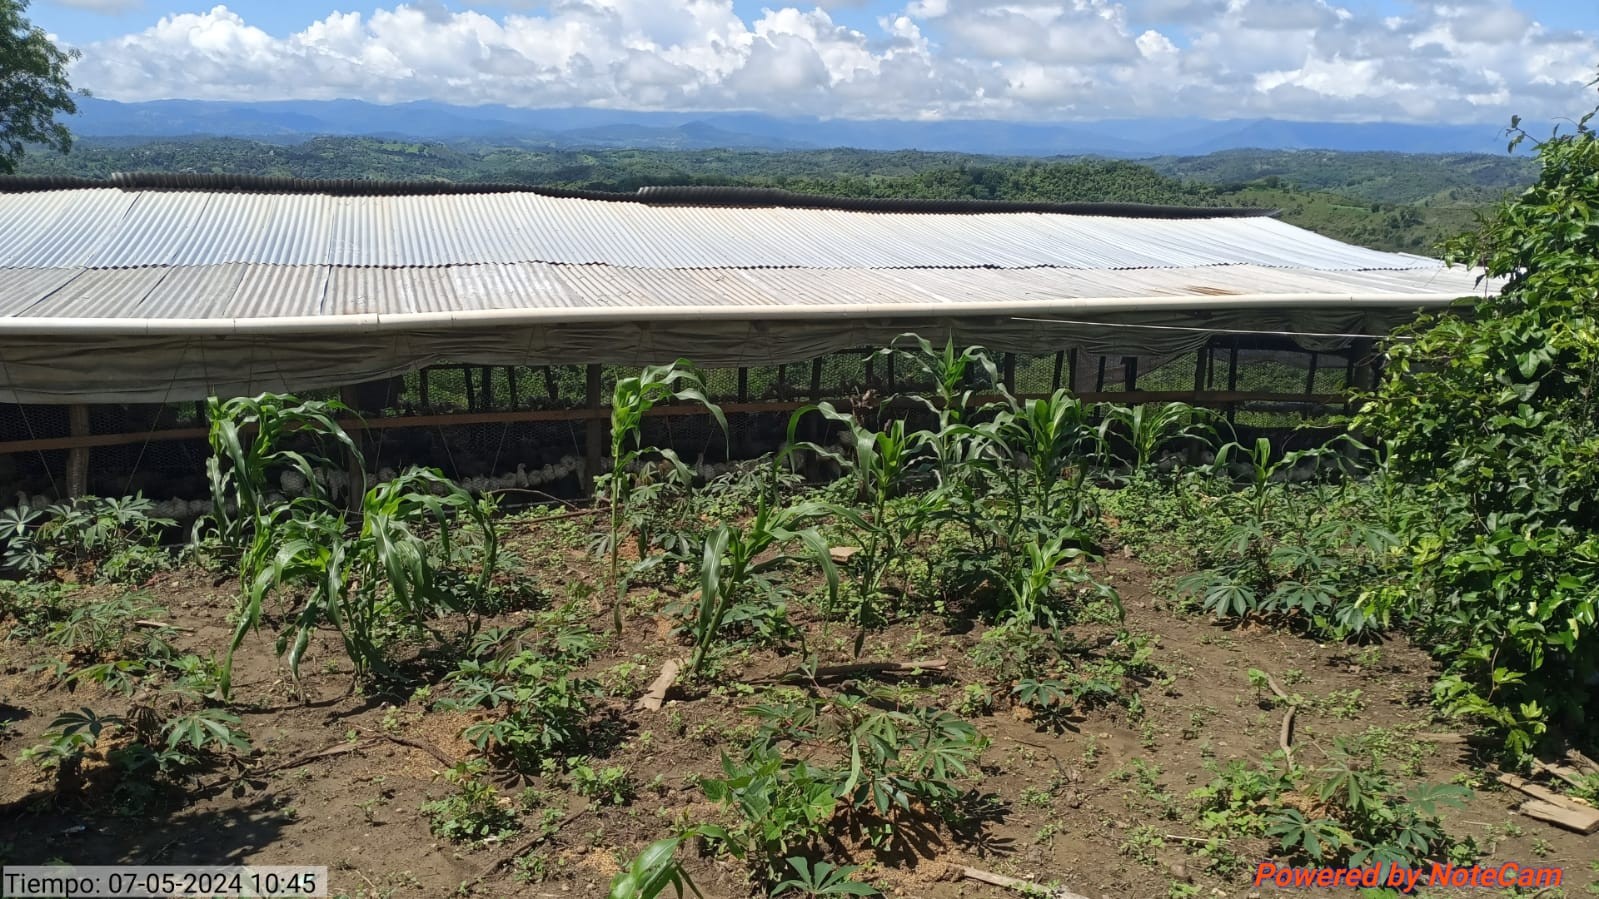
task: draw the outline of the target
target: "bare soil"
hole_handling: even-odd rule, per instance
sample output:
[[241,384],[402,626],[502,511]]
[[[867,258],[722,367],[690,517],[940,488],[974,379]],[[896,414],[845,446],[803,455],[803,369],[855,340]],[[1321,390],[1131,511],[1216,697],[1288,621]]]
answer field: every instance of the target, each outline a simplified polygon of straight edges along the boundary
[[[59,713],[87,706],[106,714],[124,713],[129,699],[84,688],[70,692],[37,668],[52,648],[13,640],[0,643],[0,712],[11,720],[0,748],[0,854],[9,864],[313,864],[330,866],[333,896],[600,897],[624,860],[680,823],[714,816],[695,779],[720,773],[719,754],[734,750],[757,691],[680,691],[658,712],[631,708],[663,663],[687,652],[649,613],[634,611],[623,639],[613,641],[583,670],[594,677],[629,662],[639,667],[596,711],[615,721],[619,742],[601,761],[625,766],[642,788],[631,806],[602,809],[567,791],[555,790],[560,831],[542,841],[531,812],[521,833],[487,847],[465,848],[434,837],[418,807],[451,791],[439,774],[475,751],[459,734],[470,717],[399,696],[367,696],[355,690],[337,635],[329,632],[309,651],[297,686],[277,657],[268,631],[248,638],[235,665],[236,708],[257,751],[245,768],[210,770],[139,817],[125,816],[100,792],[63,800],[50,776],[20,758]],[[1476,785],[1468,805],[1445,815],[1451,834],[1474,836],[1489,863],[1564,864],[1568,899],[1599,892],[1590,862],[1599,857],[1599,837],[1576,836],[1515,814],[1516,795],[1491,786],[1468,743],[1431,717],[1428,690],[1435,669],[1426,652],[1399,639],[1368,649],[1320,644],[1264,627],[1225,628],[1175,609],[1170,593],[1139,561],[1117,552],[1102,569],[1124,598],[1127,631],[1152,637],[1159,675],[1134,684],[1144,708],[1141,721],[1114,705],[1075,715],[1061,733],[1041,729],[1001,697],[995,712],[972,721],[992,743],[971,786],[995,798],[995,812],[967,832],[933,831],[910,850],[885,859],[840,838],[849,855],[889,896],[946,899],[1014,896],[995,886],[947,879],[963,865],[1062,885],[1089,897],[1245,896],[1294,893],[1250,884],[1253,866],[1275,848],[1263,839],[1228,847],[1249,869],[1218,874],[1196,852],[1204,843],[1187,817],[1190,791],[1210,781],[1212,768],[1234,758],[1254,763],[1278,748],[1281,713],[1248,681],[1247,669],[1262,669],[1308,700],[1297,716],[1296,751],[1314,758],[1335,736],[1386,727],[1419,746],[1423,779]],[[867,638],[869,659],[946,658],[948,670],[919,680],[922,703],[953,709],[964,685],[983,681],[969,657],[983,626],[929,616],[901,621]],[[208,655],[226,647],[238,584],[189,567],[159,575],[144,586],[182,629],[179,648]],[[543,590],[560,598],[574,581],[595,582],[599,569],[570,538],[520,524],[510,541]],[[723,858],[692,858],[689,869],[709,899],[742,899],[751,893],[739,863]],[[761,649],[728,664],[722,684],[792,669],[799,658]],[[1073,629],[1085,646],[1112,638],[1117,627],[1084,625]],[[634,594],[640,608],[658,607],[671,592],[652,588]],[[592,629],[607,632],[610,614],[596,611]],[[825,661],[849,661],[847,648],[826,651]],[[529,614],[515,611],[494,624],[516,624]],[[833,645],[813,632],[811,647]],[[1140,762],[1147,777],[1129,776]]]

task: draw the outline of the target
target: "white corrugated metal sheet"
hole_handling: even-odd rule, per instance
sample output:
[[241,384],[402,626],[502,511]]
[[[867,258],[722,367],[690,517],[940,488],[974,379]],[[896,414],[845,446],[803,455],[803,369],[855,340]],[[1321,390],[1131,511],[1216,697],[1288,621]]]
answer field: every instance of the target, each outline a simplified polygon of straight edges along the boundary
[[514,193],[405,196],[347,196],[96,188],[0,194],[0,268],[121,268],[245,264],[404,267],[542,263],[672,269],[728,268],[884,269],[889,268],[1018,268],[1127,269],[1243,265],[1316,270],[1397,270],[1437,266],[1435,262],[1347,245],[1269,218],[1161,219],[1023,212],[969,214],[885,213],[823,209],[662,206]]
[[79,319],[222,319],[529,310],[638,309],[640,313],[685,308],[794,307],[822,314],[863,306],[922,308],[931,313],[951,304],[1038,302],[1087,298],[1245,298],[1264,295],[1349,298],[1416,296],[1418,305],[1474,292],[1474,277],[1468,271],[1437,268],[1374,272],[1302,271],[1247,265],[1129,270],[1069,269],[659,269],[528,263],[434,268],[244,265],[72,270],[0,269],[0,317]]

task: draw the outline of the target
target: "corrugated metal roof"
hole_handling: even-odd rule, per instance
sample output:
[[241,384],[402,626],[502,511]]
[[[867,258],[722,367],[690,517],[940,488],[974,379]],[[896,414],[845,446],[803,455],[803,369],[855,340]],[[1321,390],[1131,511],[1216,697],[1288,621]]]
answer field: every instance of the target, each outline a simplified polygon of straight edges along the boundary
[[405,196],[346,196],[94,188],[0,194],[0,268],[120,268],[246,264],[406,267],[542,263],[672,269],[723,268],[887,269],[892,268],[1021,268],[1124,269],[1243,265],[1316,270],[1392,270],[1437,267],[1435,262],[1343,244],[1270,218],[1167,219],[1024,212],[961,214],[857,212],[837,209],[662,206],[514,193]]
[[1131,270],[1073,269],[658,269],[525,263],[437,268],[241,265],[84,270],[0,269],[0,316],[71,319],[216,319],[468,312],[485,310],[634,308],[641,311],[694,307],[794,307],[815,309],[818,315],[859,305],[922,308],[935,314],[941,305],[1101,298],[1168,298],[1278,296],[1416,296],[1419,300],[1472,294],[1475,280],[1469,271],[1437,268],[1371,272],[1322,272],[1276,269],[1250,265]]

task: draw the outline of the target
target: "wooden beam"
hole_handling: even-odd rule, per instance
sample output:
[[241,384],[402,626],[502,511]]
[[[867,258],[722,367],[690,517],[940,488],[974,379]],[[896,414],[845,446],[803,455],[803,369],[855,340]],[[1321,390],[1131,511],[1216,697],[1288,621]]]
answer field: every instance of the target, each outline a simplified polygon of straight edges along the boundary
[[[70,447],[67,462],[67,497],[75,499],[89,494],[90,447],[82,445]],[[74,437],[83,438],[90,436],[90,422],[88,405],[74,404],[68,407],[69,431]]]
[[[602,424],[610,417],[609,409],[549,409],[435,414],[339,420],[346,431],[354,431],[510,423],[596,421]],[[1117,391],[1080,393],[1083,402],[1114,402],[1124,404],[1184,402],[1194,405],[1213,406],[1241,403],[1273,403],[1288,406],[1334,406],[1345,401],[1343,394],[1318,394],[1210,391]],[[128,445],[150,442],[202,439],[208,435],[208,427],[193,427],[162,430],[45,438],[0,442],[0,455],[17,453]],[[790,401],[720,404],[725,414],[789,414],[810,402]],[[704,407],[687,404],[671,404],[652,407],[647,416],[679,417],[708,415]],[[974,398],[979,403],[999,400],[997,394]],[[1046,394],[1017,394],[1018,399],[1045,398]]]
[[585,411],[589,413],[585,434],[585,470],[581,480],[584,495],[592,496],[594,479],[600,470],[606,439],[605,421],[599,413],[604,413],[602,395],[602,365],[591,364],[586,367],[586,394]]

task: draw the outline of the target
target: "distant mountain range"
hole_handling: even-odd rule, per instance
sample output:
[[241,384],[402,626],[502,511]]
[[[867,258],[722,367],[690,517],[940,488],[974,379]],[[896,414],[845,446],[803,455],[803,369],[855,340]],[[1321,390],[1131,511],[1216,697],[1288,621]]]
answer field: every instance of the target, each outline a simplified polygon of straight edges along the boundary
[[678,149],[736,148],[782,150],[845,147],[878,150],[912,149],[1024,156],[1099,155],[1134,158],[1162,155],[1198,156],[1229,149],[1311,149],[1424,153],[1505,152],[1503,127],[1491,125],[1350,124],[1272,120],[1146,119],[1051,123],[984,121],[912,121],[781,118],[752,113],[681,113],[586,109],[520,109],[502,106],[456,106],[432,102],[383,105],[354,100],[250,102],[171,100],[131,103],[84,97],[69,125],[81,137],[146,139],[194,136],[227,136],[293,143],[313,135],[377,136],[444,141],[462,139],[499,141],[522,146]]

